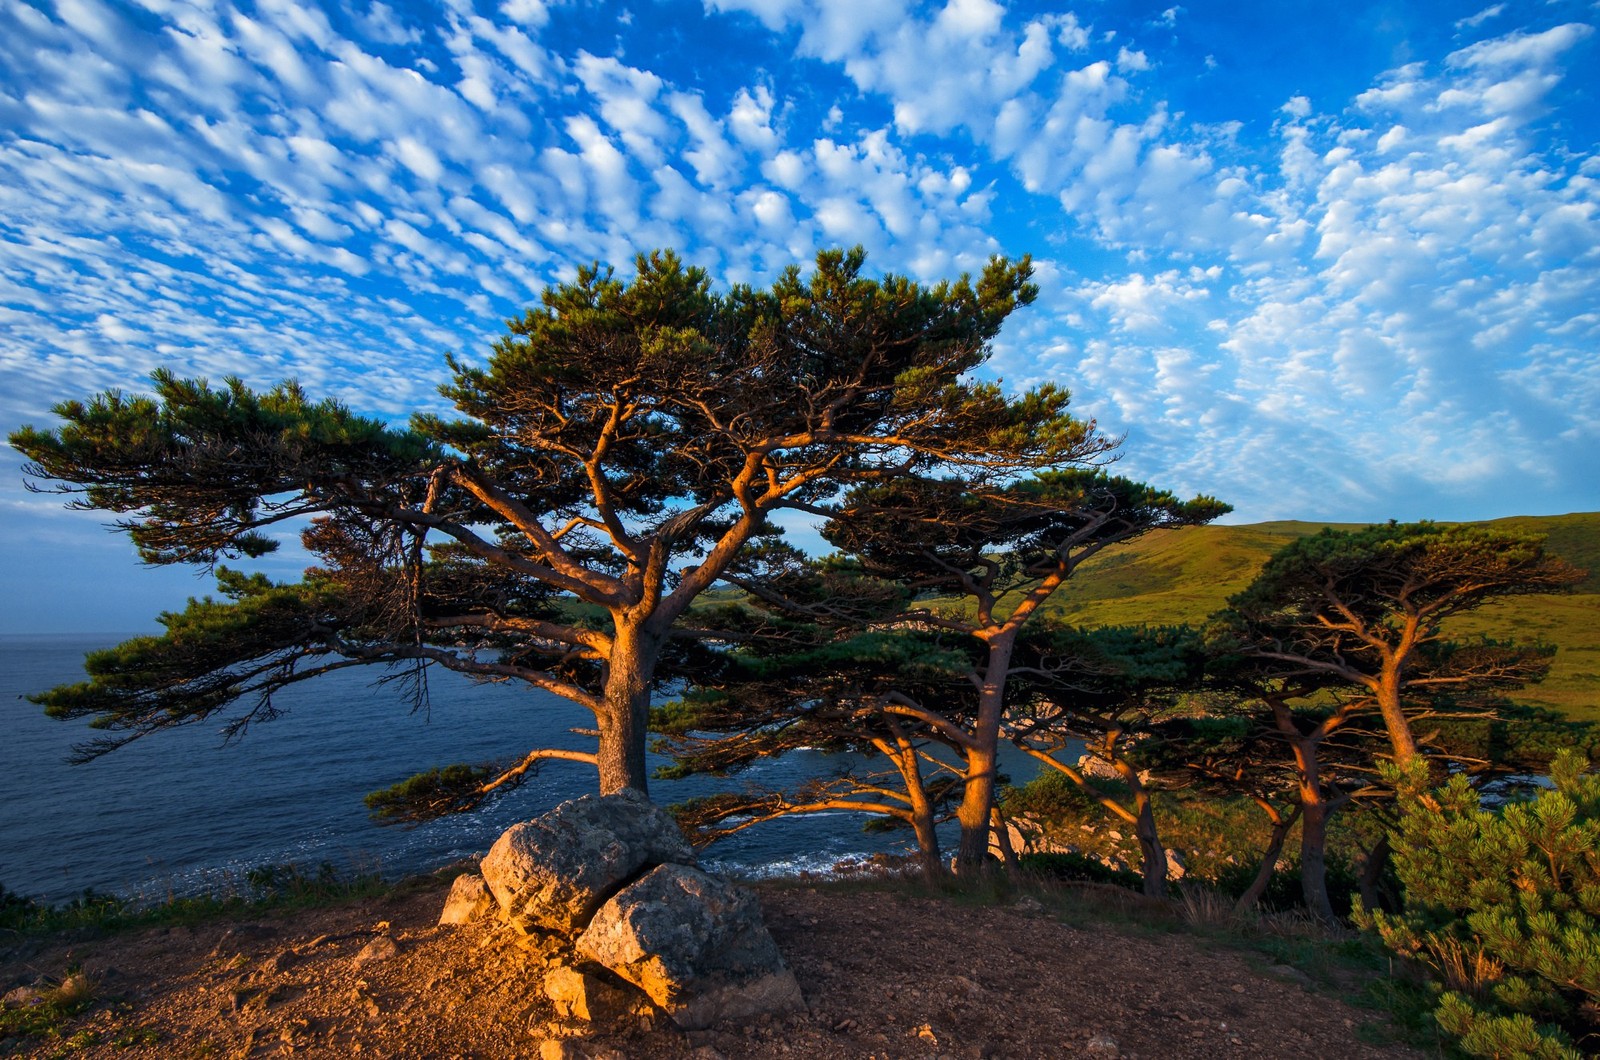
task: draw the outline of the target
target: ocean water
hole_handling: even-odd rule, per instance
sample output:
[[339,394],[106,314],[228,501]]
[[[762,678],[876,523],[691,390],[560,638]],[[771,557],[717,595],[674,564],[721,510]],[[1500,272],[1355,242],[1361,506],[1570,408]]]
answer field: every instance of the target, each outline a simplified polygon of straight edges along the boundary
[[[538,776],[484,809],[409,829],[376,825],[369,819],[361,796],[434,766],[515,758],[534,746],[588,746],[566,730],[593,724],[587,712],[547,693],[504,684],[480,684],[435,668],[429,671],[430,709],[415,712],[406,693],[395,684],[373,685],[374,672],[346,671],[307,682],[274,698],[284,715],[225,745],[217,719],[156,734],[82,766],[66,764],[72,746],[96,735],[85,723],[49,720],[25,695],[81,678],[84,652],[117,643],[121,636],[0,636],[0,883],[12,892],[58,902],[90,889],[145,899],[229,886],[254,866],[292,863],[313,869],[323,862],[397,877],[483,853],[504,828],[596,788],[594,769],[580,763],[546,762]],[[756,876],[827,870],[842,859],[911,849],[910,832],[864,833],[861,815],[838,813],[786,819],[753,827],[705,849],[701,859],[716,869]],[[802,752],[754,767],[740,778],[652,782],[652,798],[666,804],[754,782],[779,788],[860,762],[849,757]],[[1035,775],[1032,761],[1018,754],[1004,766],[1017,783]]]

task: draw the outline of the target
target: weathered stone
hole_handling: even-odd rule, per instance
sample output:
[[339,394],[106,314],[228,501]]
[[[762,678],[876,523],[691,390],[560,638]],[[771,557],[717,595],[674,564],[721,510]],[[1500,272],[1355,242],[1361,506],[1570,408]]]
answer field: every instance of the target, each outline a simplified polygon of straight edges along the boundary
[[360,965],[374,961],[391,959],[399,954],[399,947],[393,939],[387,936],[380,936],[367,943],[355,958],[355,964]]
[[1119,1045],[1111,1036],[1104,1034],[1098,1034],[1090,1038],[1084,1047],[1084,1054],[1088,1056],[1107,1058],[1115,1058],[1121,1055]]
[[[1014,855],[1061,853],[1075,854],[1081,852],[1078,846],[1062,842],[1052,836],[1046,823],[1035,814],[1023,814],[1006,818],[1007,837]],[[991,855],[998,859],[1004,854],[996,837],[991,833],[989,849]]]
[[806,1005],[795,980],[762,922],[758,902],[751,892],[717,879],[695,868],[664,864],[626,888],[601,907],[575,945],[578,952],[641,988],[682,1029],[699,1029],[728,1019],[744,1019],[758,1014],[803,1011]]
[[1175,849],[1167,848],[1165,852],[1168,879],[1176,881],[1183,878],[1187,873],[1186,863],[1181,853]]
[[649,866],[671,863],[693,866],[695,855],[670,816],[632,789],[610,796],[585,796],[565,803],[539,818],[513,826],[500,836],[480,865],[484,880],[509,922],[525,931],[534,926],[569,932],[580,930],[617,887]]
[[[1077,760],[1076,768],[1087,778],[1097,779],[1120,780],[1121,776],[1112,762],[1091,753],[1086,753]],[[1147,768],[1138,772],[1138,777],[1141,783],[1148,783],[1151,773]]]
[[33,986],[18,986],[6,993],[0,1000],[0,1006],[16,1008],[36,1006],[44,1003],[45,998],[42,991]]
[[469,873],[458,876],[453,884],[438,923],[442,925],[459,925],[473,922],[489,915],[495,909],[495,901],[482,875]]
[[569,966],[557,966],[546,971],[543,987],[546,995],[552,1002],[559,1017],[609,1025],[634,1014],[644,1000],[637,995],[604,981],[600,977]]

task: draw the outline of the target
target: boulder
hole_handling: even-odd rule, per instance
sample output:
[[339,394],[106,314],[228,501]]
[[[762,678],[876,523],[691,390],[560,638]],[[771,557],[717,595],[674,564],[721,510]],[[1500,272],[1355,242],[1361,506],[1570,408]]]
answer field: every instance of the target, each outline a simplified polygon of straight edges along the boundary
[[43,991],[33,986],[16,986],[0,998],[0,1007],[11,1008],[33,1007],[44,1004],[46,1000]]
[[[1121,775],[1110,761],[1093,753],[1086,752],[1076,761],[1076,768],[1086,777],[1096,779],[1121,780]],[[1138,771],[1138,776],[1141,783],[1148,783],[1151,775],[1149,769]]]
[[524,933],[538,927],[570,934],[583,928],[603,902],[642,870],[661,864],[694,865],[695,855],[672,818],[641,794],[628,788],[616,795],[583,797],[562,804],[539,818],[512,826],[498,839],[481,863],[483,878],[510,924]]
[[550,969],[544,974],[543,991],[554,1004],[558,1017],[588,1022],[611,1024],[632,1015],[643,1002],[636,994],[603,981],[600,977],[569,966],[561,965]]
[[470,923],[488,915],[495,905],[495,901],[482,875],[467,873],[459,876],[455,879],[438,922],[441,925],[458,925]]
[[759,905],[753,893],[681,864],[663,864],[616,894],[600,908],[576,943],[577,952],[637,986],[683,1030],[701,1029],[725,1020],[747,1018],[758,1014],[803,1011],[806,1005],[792,972],[785,965],[761,918]]
[[[1022,814],[1005,818],[1007,837],[1014,854],[1080,853],[1077,846],[1062,842],[1052,836],[1050,828],[1037,814]],[[992,856],[999,858],[1004,855],[996,837],[991,833],[989,847]]]

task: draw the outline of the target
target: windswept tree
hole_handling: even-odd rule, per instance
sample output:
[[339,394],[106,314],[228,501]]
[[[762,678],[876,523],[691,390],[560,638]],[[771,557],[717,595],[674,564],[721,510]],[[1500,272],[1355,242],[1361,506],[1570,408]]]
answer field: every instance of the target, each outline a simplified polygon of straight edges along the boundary
[[[1232,509],[1206,495],[1184,501],[1169,492],[1093,469],[1045,471],[997,489],[975,488],[969,480],[910,478],[858,487],[823,532],[831,543],[856,559],[868,573],[903,584],[924,599],[897,619],[903,624],[971,639],[977,651],[968,679],[976,698],[972,716],[963,726],[964,787],[957,815],[962,828],[957,863],[969,872],[986,860],[997,785],[1001,725],[1009,702],[1007,688],[1019,635],[1085,561],[1108,547],[1156,530],[1204,524]],[[935,707],[924,718],[932,728],[951,724]]]
[[[1234,657],[1215,661],[1212,678],[1235,703],[1214,719],[1213,738],[1193,741],[1184,758],[1198,789],[1212,794],[1248,797],[1268,815],[1272,830],[1254,878],[1236,902],[1240,914],[1256,906],[1267,889],[1291,827],[1300,824],[1299,861],[1302,899],[1307,912],[1326,923],[1338,919],[1327,885],[1328,832],[1335,815],[1357,800],[1383,800],[1392,793],[1378,781],[1377,755],[1386,741],[1369,696],[1339,687],[1337,679],[1318,672],[1279,675],[1259,661]],[[1222,736],[1223,725],[1232,722],[1234,732]]]
[[1166,896],[1168,867],[1153,804],[1152,771],[1183,774],[1162,769],[1175,753],[1171,741],[1189,735],[1180,723],[1191,713],[1185,701],[1204,681],[1205,657],[1199,633],[1186,627],[1078,629],[1058,622],[1043,622],[1028,630],[1017,642],[1012,661],[1015,704],[1008,713],[1002,731],[1022,751],[1069,780],[1090,799],[1132,829],[1140,846],[1144,893],[1154,897]]
[[1544,551],[1543,538],[1474,526],[1425,523],[1377,525],[1354,531],[1326,530],[1288,544],[1270,559],[1249,587],[1229,600],[1228,609],[1213,617],[1214,638],[1222,648],[1275,665],[1283,673],[1325,674],[1364,693],[1381,719],[1396,763],[1405,768],[1420,754],[1415,724],[1430,717],[1441,702],[1465,700],[1488,691],[1512,689],[1544,676],[1551,649],[1494,642],[1452,643],[1446,625],[1451,618],[1505,597],[1562,592],[1582,580],[1585,572]]
[[703,681],[674,703],[657,709],[654,727],[664,735],[656,747],[676,760],[665,772],[671,777],[701,773],[735,775],[757,763],[804,749],[839,755],[849,766],[814,776],[792,791],[753,786],[674,807],[680,821],[705,842],[781,817],[818,812],[852,812],[895,821],[913,831],[923,874],[933,880],[944,873],[937,830],[961,793],[963,728],[956,722],[929,724],[927,704],[937,704],[945,718],[962,718],[953,701],[973,699],[964,679],[970,665],[962,644],[948,645],[924,633],[882,630],[810,644],[742,644],[714,680]]
[[[1154,530],[1206,522],[1228,508],[1206,496],[1183,502],[1169,493],[1095,469],[1047,470],[1020,480],[998,483],[973,477],[910,477],[858,486],[822,530],[847,558],[858,588],[822,594],[786,566],[769,564],[735,565],[726,579],[748,592],[752,607],[832,630],[835,639],[881,646],[883,634],[900,638],[897,654],[942,659],[939,667],[876,674],[848,714],[848,737],[864,753],[876,748],[896,761],[903,784],[915,785],[919,778],[900,765],[924,764],[942,777],[954,765],[960,786],[940,793],[955,798],[960,829],[958,871],[973,872],[987,860],[998,773],[1000,732],[1017,635],[1086,560],[1108,546]],[[678,727],[712,735],[745,755],[785,725],[820,722],[808,682],[788,678],[760,693],[747,684],[718,700],[702,699],[701,716]],[[704,744],[689,749],[681,742],[674,750],[684,762],[710,763],[726,752]],[[880,602],[876,611],[841,614],[841,602],[863,594]],[[910,756],[918,745],[942,748],[937,758]],[[887,587],[874,594],[859,587],[874,584],[899,588],[900,602]],[[926,807],[923,795],[907,791],[903,797]],[[835,709],[826,715],[845,725],[845,715]],[[798,808],[815,800],[787,800]],[[790,665],[806,667],[803,654]]]
[[404,794],[434,811],[466,808],[552,754],[593,762],[602,792],[646,788],[645,747],[650,693],[681,617],[780,508],[829,512],[830,500],[851,485],[958,468],[982,476],[1096,460],[1116,445],[1066,411],[1067,393],[1050,385],[1011,399],[997,385],[970,380],[1008,314],[1035,297],[1028,261],[993,260],[980,277],[926,287],[901,277],[867,278],[860,249],[820,253],[810,277],[791,267],[767,290],[714,291],[708,276],[666,252],[640,257],[631,282],[596,267],[544,292],[541,306],[512,321],[484,367],[449,359],[454,417],[418,415],[406,429],[364,418],[331,401],[313,401],[293,382],[260,394],[231,379],[222,388],[157,372],[153,397],[108,393],[55,408],[63,426],[12,434],[34,478],[74,497],[70,506],[116,513],[147,562],[209,565],[272,548],[267,531],[292,519],[314,520],[302,539],[319,564],[291,586],[227,575],[224,601],[198,601],[182,614],[162,616],[168,632],[89,657],[89,681],[39,696],[56,717],[86,717],[113,734],[90,755],[173,725],[197,722],[243,700],[243,723],[270,714],[272,692],[329,670],[361,664],[433,664],[481,678],[517,680],[592,710],[599,740],[593,753],[535,748],[508,769],[447,769],[409,785]]

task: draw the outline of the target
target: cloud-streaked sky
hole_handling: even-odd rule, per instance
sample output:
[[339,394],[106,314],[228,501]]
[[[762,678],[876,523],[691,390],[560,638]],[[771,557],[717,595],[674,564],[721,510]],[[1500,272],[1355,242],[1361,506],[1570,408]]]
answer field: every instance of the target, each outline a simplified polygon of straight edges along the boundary
[[[50,405],[110,387],[139,389],[153,367],[267,385],[286,377],[384,417],[437,406],[446,350],[475,358],[540,288],[592,260],[627,266],[636,251],[671,245],[725,281],[765,282],[822,246],[865,244],[870,266],[932,280],[979,268],[992,253],[1035,256],[1042,296],[1008,323],[989,369],[1017,389],[1051,379],[1071,387],[1076,411],[1127,437],[1121,471],[1186,493],[1209,492],[1236,505],[1235,519],[1468,519],[1600,509],[1600,3],[1470,2],[997,3],[992,0],[520,0],[302,6],[288,0],[60,1],[0,4],[0,424],[50,424]],[[126,542],[22,489],[18,459],[0,460],[1,630],[132,629],[206,586],[185,572],[139,570]]]

